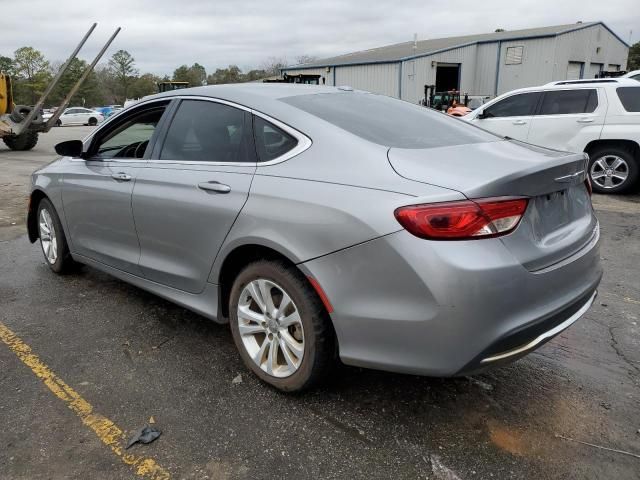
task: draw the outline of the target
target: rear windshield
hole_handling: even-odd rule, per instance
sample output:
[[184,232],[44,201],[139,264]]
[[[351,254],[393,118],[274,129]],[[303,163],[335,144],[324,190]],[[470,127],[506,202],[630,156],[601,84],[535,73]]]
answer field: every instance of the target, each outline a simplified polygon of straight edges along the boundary
[[640,87],[618,87],[616,90],[619,98],[624,108],[628,112],[640,112]]
[[496,141],[499,137],[439,112],[381,95],[356,92],[346,92],[335,94],[323,94],[305,95],[283,98],[282,101],[331,123],[353,134],[372,142],[389,147],[418,149]]

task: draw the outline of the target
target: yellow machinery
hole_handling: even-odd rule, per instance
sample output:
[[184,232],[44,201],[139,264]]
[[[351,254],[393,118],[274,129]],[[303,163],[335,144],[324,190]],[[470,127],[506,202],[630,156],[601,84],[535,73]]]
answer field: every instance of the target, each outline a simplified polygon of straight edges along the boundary
[[97,25],[94,23],[69,58],[56,74],[34,106],[14,105],[11,78],[4,73],[0,71],[0,137],[11,150],[31,150],[37,143],[39,133],[46,133],[54,126],[74,95],[120,31],[120,27],[117,29],[100,51],[91,64],[87,67],[51,118],[45,122],[41,114],[44,103],[64,74]]
[[189,82],[183,81],[162,81],[157,83],[159,93],[175,90],[187,88],[189,87]]

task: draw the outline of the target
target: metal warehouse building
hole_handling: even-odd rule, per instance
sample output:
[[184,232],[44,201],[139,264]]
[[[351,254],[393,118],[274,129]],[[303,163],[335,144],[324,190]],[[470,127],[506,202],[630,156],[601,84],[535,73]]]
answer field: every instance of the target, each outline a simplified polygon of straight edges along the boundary
[[556,80],[593,78],[600,70],[625,70],[629,46],[602,22],[589,22],[512,31],[407,42],[348,54],[282,69],[283,74],[321,74],[321,82],[330,85],[348,85],[355,88],[392,96],[416,103],[424,98],[424,85],[435,85],[437,91],[457,89],[472,95],[494,96],[516,88],[539,85]]

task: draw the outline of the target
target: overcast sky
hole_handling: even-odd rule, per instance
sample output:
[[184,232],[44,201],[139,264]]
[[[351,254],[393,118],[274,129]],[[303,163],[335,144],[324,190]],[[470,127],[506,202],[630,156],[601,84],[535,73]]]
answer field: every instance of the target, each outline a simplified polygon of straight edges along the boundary
[[304,54],[324,57],[411,40],[415,31],[420,39],[491,32],[500,27],[508,30],[589,21],[603,21],[624,40],[633,43],[640,40],[640,11],[637,0],[537,0],[533,1],[495,0],[393,0],[324,0],[311,2],[289,0],[82,0],[0,0],[1,55],[12,56],[13,51],[22,46],[32,46],[41,50],[50,61],[64,60],[93,21],[98,22],[98,28],[80,56],[89,60],[117,26],[124,28],[106,56],[124,48],[134,56],[139,71],[170,75],[178,65],[199,62],[210,72],[233,63],[244,69],[259,65],[268,57],[285,57],[293,64],[296,56]]

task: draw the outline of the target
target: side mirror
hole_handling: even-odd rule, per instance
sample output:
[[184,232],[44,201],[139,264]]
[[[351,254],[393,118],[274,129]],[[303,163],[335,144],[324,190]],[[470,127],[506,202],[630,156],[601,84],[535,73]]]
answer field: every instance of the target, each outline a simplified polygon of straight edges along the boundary
[[482,119],[487,118],[487,117],[483,109],[481,109],[476,116],[477,119]]
[[55,149],[56,153],[62,156],[71,157],[81,157],[83,152],[83,145],[82,141],[78,140],[70,140],[56,144]]

